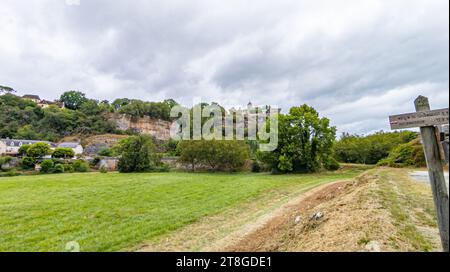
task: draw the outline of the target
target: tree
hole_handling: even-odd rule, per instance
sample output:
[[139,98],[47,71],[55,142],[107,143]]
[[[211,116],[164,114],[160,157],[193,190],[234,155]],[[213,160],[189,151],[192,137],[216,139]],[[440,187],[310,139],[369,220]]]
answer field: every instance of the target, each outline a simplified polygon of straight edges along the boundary
[[119,142],[118,150],[120,157],[119,161],[118,166],[119,171],[124,173],[137,172],[143,172],[151,170],[155,166],[154,155],[153,157],[154,146],[152,138],[144,135],[138,136],[132,136]]
[[75,152],[70,148],[59,148],[55,149],[52,155],[53,158],[65,158],[63,159],[71,158],[75,157]]
[[84,93],[77,91],[69,91],[64,93],[63,93],[60,98],[60,102],[64,102],[65,107],[69,109],[76,110],[80,108],[82,104],[84,104],[88,99],[86,98]]
[[203,140],[199,141],[183,141],[179,143],[178,151],[180,154],[180,162],[190,165],[194,172],[196,167],[199,164],[207,166],[214,171],[221,170],[236,171],[242,168],[249,156],[249,146],[243,141],[224,141],[212,140],[210,141]]
[[336,128],[331,126],[328,118],[319,118],[319,113],[313,108],[307,105],[301,105],[303,106],[291,108],[289,114],[279,114],[279,143],[277,149],[272,152],[258,152],[259,159],[271,167],[274,172],[314,172],[321,168],[331,155],[336,132]]
[[20,156],[26,156],[31,145],[25,144],[26,145],[22,145],[19,149],[18,152]]
[[417,133],[409,131],[387,133],[382,131],[370,135],[364,136],[344,134],[334,147],[334,152],[337,159],[342,162],[349,163],[376,164],[381,160],[387,158],[391,151],[396,147],[402,144],[407,143],[417,138]]
[[51,150],[49,144],[43,142],[39,142],[32,145],[28,148],[27,153],[28,156],[34,158],[41,158],[51,153]]
[[7,86],[4,86],[0,85],[0,94],[5,93],[12,93],[16,91],[12,88]]

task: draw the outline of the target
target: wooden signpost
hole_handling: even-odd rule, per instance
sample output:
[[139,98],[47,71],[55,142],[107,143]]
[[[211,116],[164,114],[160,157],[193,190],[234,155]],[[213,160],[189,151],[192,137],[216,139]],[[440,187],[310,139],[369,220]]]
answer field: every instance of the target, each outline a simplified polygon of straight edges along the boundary
[[420,127],[421,135],[425,153],[433,196],[437,212],[437,217],[442,244],[444,252],[449,252],[449,197],[445,180],[440,149],[436,131],[436,126],[449,124],[449,109],[434,110],[430,110],[429,99],[420,95],[415,101],[416,113],[396,115],[390,117],[391,129],[398,129]]

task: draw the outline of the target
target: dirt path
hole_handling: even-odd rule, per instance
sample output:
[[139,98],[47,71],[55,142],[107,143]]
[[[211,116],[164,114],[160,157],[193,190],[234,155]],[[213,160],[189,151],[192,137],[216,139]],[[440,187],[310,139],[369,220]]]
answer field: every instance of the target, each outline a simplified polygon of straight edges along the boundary
[[432,211],[426,211],[420,207],[432,205],[430,194],[422,184],[415,184],[407,178],[407,173],[397,169],[376,169],[349,182],[342,182],[322,187],[306,197],[298,199],[295,203],[288,206],[257,230],[242,237],[237,243],[221,248],[226,251],[291,251],[298,252],[339,251],[435,251],[439,250],[438,234],[431,215]]
[[314,183],[310,185],[297,188],[294,187],[281,190],[275,190],[268,194],[265,194],[251,202],[241,207],[230,209],[222,213],[204,218],[197,222],[187,226],[179,231],[173,233],[153,241],[143,244],[132,250],[146,252],[161,251],[165,252],[170,251],[218,251],[239,241],[239,239],[256,230],[268,222],[281,213],[285,211],[285,207],[291,205],[293,201],[297,201],[317,192],[329,185],[334,184],[324,180],[323,184]]
[[159,240],[148,243],[136,249],[138,251],[222,251],[237,252],[248,251],[252,252],[287,251],[301,252],[334,251],[436,251],[440,250],[438,231],[435,224],[433,205],[429,186],[411,181],[406,170],[379,168],[369,171],[352,180],[340,181],[306,188],[286,194],[269,194],[253,202],[242,209],[234,209],[218,215],[206,218]]

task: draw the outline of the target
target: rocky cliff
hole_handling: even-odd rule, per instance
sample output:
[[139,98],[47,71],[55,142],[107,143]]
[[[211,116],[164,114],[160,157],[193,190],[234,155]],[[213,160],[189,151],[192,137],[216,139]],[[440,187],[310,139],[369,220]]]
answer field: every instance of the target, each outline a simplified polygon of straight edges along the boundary
[[158,140],[170,140],[170,134],[171,122],[157,119],[153,119],[149,117],[139,118],[133,118],[127,115],[119,114],[115,114],[111,116],[111,120],[115,123],[117,128],[124,131],[126,130],[133,129],[137,131],[142,134],[146,134],[154,136]]

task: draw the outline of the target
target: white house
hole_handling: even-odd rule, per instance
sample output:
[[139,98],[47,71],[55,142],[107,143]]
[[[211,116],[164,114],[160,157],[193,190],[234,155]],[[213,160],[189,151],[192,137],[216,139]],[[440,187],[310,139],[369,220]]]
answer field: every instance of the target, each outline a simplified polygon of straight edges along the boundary
[[11,139],[0,139],[0,155],[6,155],[15,156],[19,154],[19,149],[24,145],[30,145],[41,142],[49,144],[52,147],[54,147],[54,144],[50,142],[44,141],[29,140]]
[[6,144],[2,141],[0,139],[0,156],[6,155],[6,148],[7,148]]
[[77,156],[83,154],[84,150],[81,144],[76,142],[63,142],[58,145],[58,148],[71,148]]

